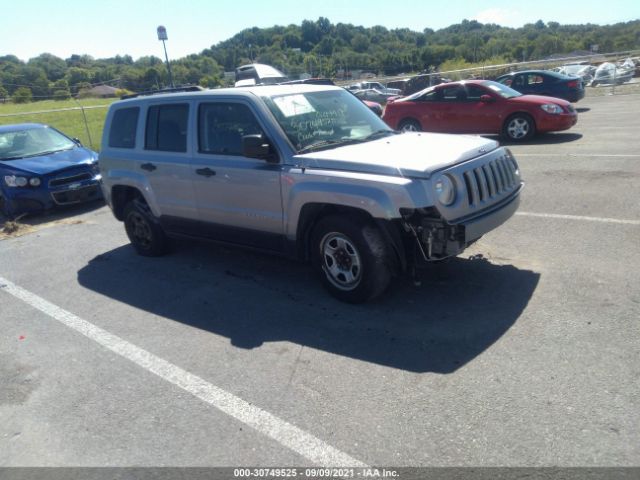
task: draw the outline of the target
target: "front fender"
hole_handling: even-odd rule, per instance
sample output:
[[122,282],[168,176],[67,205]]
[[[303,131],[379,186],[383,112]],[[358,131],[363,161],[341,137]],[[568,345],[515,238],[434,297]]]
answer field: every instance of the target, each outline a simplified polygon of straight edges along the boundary
[[355,174],[351,172],[327,172],[307,170],[298,174],[291,172],[285,175],[283,185],[284,227],[287,238],[291,240],[295,239],[301,211],[306,204],[320,204],[347,207],[362,210],[374,218],[389,220],[400,217],[399,208],[414,208],[418,206],[429,206],[431,202],[422,183],[408,178],[363,174]]

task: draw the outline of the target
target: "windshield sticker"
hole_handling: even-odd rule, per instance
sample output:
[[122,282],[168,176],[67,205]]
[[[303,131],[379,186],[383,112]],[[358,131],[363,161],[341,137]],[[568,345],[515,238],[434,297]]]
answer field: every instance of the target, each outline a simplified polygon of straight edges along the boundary
[[287,117],[290,117],[315,112],[315,109],[303,95],[288,95],[290,96],[275,97],[273,100],[283,114]]

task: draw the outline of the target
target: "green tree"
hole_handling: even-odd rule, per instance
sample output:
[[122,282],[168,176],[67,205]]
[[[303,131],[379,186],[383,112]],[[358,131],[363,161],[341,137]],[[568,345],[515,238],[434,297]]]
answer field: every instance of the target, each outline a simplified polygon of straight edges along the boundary
[[30,88],[26,87],[20,87],[13,94],[12,98],[15,103],[27,103],[32,101],[32,92]]

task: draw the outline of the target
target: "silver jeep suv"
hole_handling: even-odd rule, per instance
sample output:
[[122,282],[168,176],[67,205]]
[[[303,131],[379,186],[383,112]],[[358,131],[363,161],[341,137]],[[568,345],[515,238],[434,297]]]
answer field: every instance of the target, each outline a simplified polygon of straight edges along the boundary
[[338,86],[289,85],[182,92],[139,96],[113,103],[108,112],[99,160],[104,194],[116,218],[123,221],[130,241],[140,255],[157,256],[167,251],[169,237],[194,237],[259,249],[311,262],[327,289],[339,299],[353,303],[366,301],[382,293],[396,274],[412,273],[421,265],[460,254],[467,246],[508,219],[517,210],[522,183],[517,163],[508,149],[499,147],[497,142],[480,137],[419,133],[398,134],[351,94]]

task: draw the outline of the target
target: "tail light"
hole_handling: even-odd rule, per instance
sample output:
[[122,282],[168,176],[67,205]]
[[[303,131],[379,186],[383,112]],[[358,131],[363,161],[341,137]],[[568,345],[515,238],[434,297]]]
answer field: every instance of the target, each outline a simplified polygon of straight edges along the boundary
[[578,81],[576,80],[572,80],[567,83],[567,86],[570,88],[578,88]]

